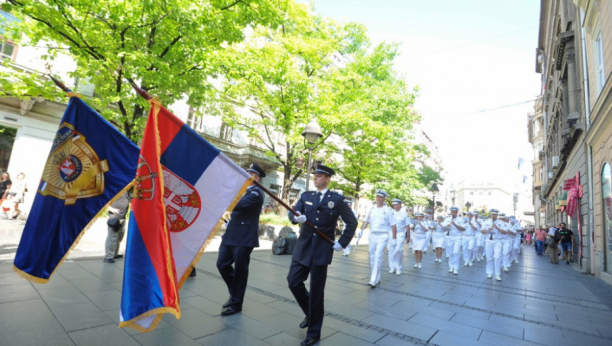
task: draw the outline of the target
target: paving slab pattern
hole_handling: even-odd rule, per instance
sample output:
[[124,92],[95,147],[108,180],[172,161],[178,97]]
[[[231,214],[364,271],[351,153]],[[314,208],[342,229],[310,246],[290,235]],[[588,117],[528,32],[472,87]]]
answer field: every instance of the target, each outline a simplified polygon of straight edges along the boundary
[[[431,251],[424,255],[422,269],[412,268],[413,261],[406,247],[402,275],[389,274],[385,256],[381,284],[373,290],[367,284],[370,272],[367,246],[361,246],[347,258],[336,252],[330,269],[325,295],[325,316],[321,345],[570,345],[612,345],[612,287],[592,276],[580,273],[574,266],[549,264],[547,257],[537,257],[532,247],[524,246],[518,264],[502,275],[502,283],[486,279],[484,262],[476,262],[473,267],[461,267],[458,275],[449,274],[447,264],[434,263]],[[32,284],[13,273],[11,261],[0,262],[0,332],[2,345],[116,345],[298,345],[307,333],[297,326],[304,316],[287,287],[286,277],[291,260],[290,256],[274,256],[269,249],[253,251],[250,269],[250,279],[242,314],[226,317],[220,316],[221,306],[229,295],[216,267],[217,252],[206,252],[197,266],[198,276],[186,282],[181,292],[182,319],[166,315],[155,331],[146,333],[117,328],[123,271],[123,260],[108,264],[99,259],[71,259],[60,267],[47,285]]]

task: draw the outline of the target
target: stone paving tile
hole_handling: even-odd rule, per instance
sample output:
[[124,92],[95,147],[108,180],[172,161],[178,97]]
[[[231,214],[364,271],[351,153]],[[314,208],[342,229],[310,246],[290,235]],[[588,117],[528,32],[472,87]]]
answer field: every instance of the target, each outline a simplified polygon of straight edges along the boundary
[[229,329],[224,331],[201,338],[195,340],[200,344],[207,346],[225,345],[240,346],[266,346],[270,345],[250,335],[236,330]]
[[602,346],[606,345],[608,346],[612,344],[612,339],[608,339],[608,340],[595,337],[581,333],[574,332],[565,330],[563,330],[563,334],[566,340],[571,342],[576,345],[580,345],[580,344],[584,345],[595,346]]
[[[281,330],[297,339],[302,340],[306,339],[306,329],[299,329],[299,323],[304,319],[285,313],[274,315],[264,319],[261,319],[260,322]],[[323,339],[330,336],[337,331],[328,327],[327,327],[325,323],[327,318],[324,318],[323,326],[321,332],[321,338]]]
[[330,328],[337,330],[356,338],[369,342],[375,342],[379,340],[388,334],[372,329],[366,328],[361,327],[335,319],[327,316],[324,320],[324,324]]
[[[101,291],[85,293],[85,296],[99,308],[104,311],[114,309],[121,305],[121,292],[114,290],[107,291]],[[183,304],[181,304],[181,308],[184,308]]]
[[390,335],[388,335],[383,338],[375,343],[375,345],[384,346],[403,346],[416,345],[420,345],[418,344],[413,342],[409,342],[409,341],[396,338]]
[[300,340],[284,332],[283,332],[262,340],[268,344],[275,346],[296,345],[300,344],[302,340]]
[[402,320],[407,320],[411,317],[415,315],[417,312],[413,310],[409,310],[408,308],[403,308],[401,304],[406,304],[410,307],[410,304],[403,302],[399,303],[391,309],[389,306],[381,306],[378,304],[369,301],[365,300],[354,305],[353,306],[367,310],[379,314],[395,318]]
[[230,328],[231,327],[219,319],[213,317],[195,308],[190,308],[181,311],[182,313],[181,319],[177,319],[173,316],[168,314],[164,315],[163,320],[191,338],[195,339],[214,334]]
[[104,291],[115,290],[115,288],[109,284],[102,280],[96,277],[97,278],[89,278],[69,279],[70,283],[74,285],[78,290],[84,293]]
[[57,320],[61,323],[65,330],[68,332],[105,325],[113,323],[113,321],[102,311],[91,302],[84,303],[80,303],[68,305],[61,305],[50,307]]
[[169,328],[157,329],[148,333],[135,335],[132,337],[143,346],[166,346],[170,345],[175,346],[201,346],[201,344],[183,333],[174,327],[167,327]]
[[453,334],[466,338],[466,339],[477,340],[482,331],[482,329],[445,320],[440,319],[422,314],[417,314],[408,321],[420,325],[433,328],[439,331],[447,332]]
[[48,306],[52,307],[59,306],[64,306],[72,304],[85,303],[89,302],[89,299],[77,289],[73,285],[65,288],[58,288],[47,290],[38,291],[38,293]]
[[404,334],[422,340],[429,340],[437,331],[437,329],[429,327],[406,321],[398,320],[390,317],[379,315],[373,315],[373,316],[366,318],[363,322],[398,333]]
[[42,345],[55,346],[66,346],[74,344],[62,326],[47,307],[43,300],[39,299],[32,300],[0,304],[0,344],[3,346],[38,346]]
[[523,339],[523,329],[515,326],[509,326],[505,323],[501,323],[488,320],[479,319],[462,313],[456,313],[450,321],[453,322],[478,328],[488,331],[506,335],[514,338]]
[[241,314],[236,314],[231,316],[223,316],[222,321],[235,329],[255,337],[258,339],[264,339],[283,331],[279,329],[260,322],[257,320],[248,317]]
[[1,287],[0,303],[13,302],[40,298],[37,292],[32,285],[28,282],[23,282],[12,285],[6,285]]
[[[484,330],[479,339],[479,341],[492,344],[498,346],[532,346],[541,345],[535,343],[523,340],[521,334],[521,338],[515,338],[504,334],[500,334],[486,330]],[[522,328],[521,333],[522,335]]]
[[482,342],[472,339],[462,337],[455,334],[450,333],[442,331],[438,331],[431,339],[430,342],[437,345],[443,346],[447,345],[451,346],[464,345],[490,345],[490,344]]
[[76,331],[68,334],[76,346],[101,346],[116,345],[135,346],[139,346],[139,343],[130,336],[126,331],[117,328],[115,324],[108,325],[92,328]]
[[370,346],[375,344],[367,342],[340,332],[338,332],[320,342],[320,345],[323,346],[329,345],[330,346]]

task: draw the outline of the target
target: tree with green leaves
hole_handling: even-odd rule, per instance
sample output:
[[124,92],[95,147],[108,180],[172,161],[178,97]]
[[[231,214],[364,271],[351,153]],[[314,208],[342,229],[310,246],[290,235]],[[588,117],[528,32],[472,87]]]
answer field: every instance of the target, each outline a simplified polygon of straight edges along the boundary
[[[213,78],[220,73],[219,66],[223,61],[221,57],[227,46],[243,40],[247,27],[260,25],[276,27],[284,21],[286,8],[292,0],[134,0],[130,1],[116,0],[93,1],[89,0],[6,0],[1,7],[21,20],[11,23],[4,35],[21,45],[41,46],[50,50],[44,59],[51,63],[58,54],[65,53],[76,61],[77,67],[71,76],[95,85],[95,96],[85,100],[134,141],[139,140],[146,119],[145,114],[147,103],[134,93],[128,81],[133,81],[146,91],[158,97],[165,106],[185,98],[192,107],[204,106],[210,96]],[[51,99],[57,98],[57,91],[50,82],[41,82],[40,76],[13,72],[0,72],[0,95],[24,98],[41,96]]]
[[320,95],[331,71],[337,68],[335,57],[352,54],[360,49],[367,40],[363,26],[354,23],[340,24],[328,19],[324,19],[314,14],[309,6],[292,2],[288,4],[286,20],[277,28],[257,25],[244,43],[234,44],[228,49],[225,70],[219,90],[217,102],[213,103],[205,110],[209,113],[221,115],[225,124],[237,129],[247,131],[250,137],[265,150],[270,159],[278,161],[284,176],[281,197],[286,201],[293,184],[305,172],[306,166],[298,167],[296,160],[302,158],[305,142],[301,134],[306,124],[313,118],[322,126],[323,137],[313,146],[315,151],[333,134],[335,125],[341,122],[340,114],[327,112],[334,107],[326,103],[334,101]]

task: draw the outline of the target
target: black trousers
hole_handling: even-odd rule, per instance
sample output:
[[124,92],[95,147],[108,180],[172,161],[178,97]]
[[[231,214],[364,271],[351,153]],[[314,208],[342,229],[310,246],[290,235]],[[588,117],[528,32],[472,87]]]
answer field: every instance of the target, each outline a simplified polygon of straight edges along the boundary
[[[242,308],[243,301],[247,285],[249,267],[250,259],[250,255],[253,249],[252,247],[243,247],[220,245],[217,263],[217,267],[227,286],[231,297],[230,306],[234,308]],[[234,267],[231,266],[235,263]]]
[[[324,292],[327,276],[328,265],[316,266],[307,267],[293,260],[287,278],[289,288],[309,321],[309,327],[307,333],[307,337],[320,337],[324,314]],[[307,291],[304,282],[308,277],[310,273],[310,292]]]

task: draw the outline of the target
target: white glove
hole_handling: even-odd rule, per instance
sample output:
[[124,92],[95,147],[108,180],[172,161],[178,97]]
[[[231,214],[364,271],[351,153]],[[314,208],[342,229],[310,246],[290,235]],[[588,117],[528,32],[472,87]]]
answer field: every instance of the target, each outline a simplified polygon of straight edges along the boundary
[[357,237],[360,238],[361,238],[363,234],[363,230],[361,229],[359,229],[357,233]]
[[395,247],[397,244],[397,239],[390,239],[390,245],[391,247]]
[[294,220],[301,224],[303,224],[307,219],[305,215],[303,215],[299,212],[296,212],[300,215],[296,217],[295,216]]
[[343,249],[342,245],[337,241],[335,241],[333,247],[333,248],[335,251],[339,251]]

